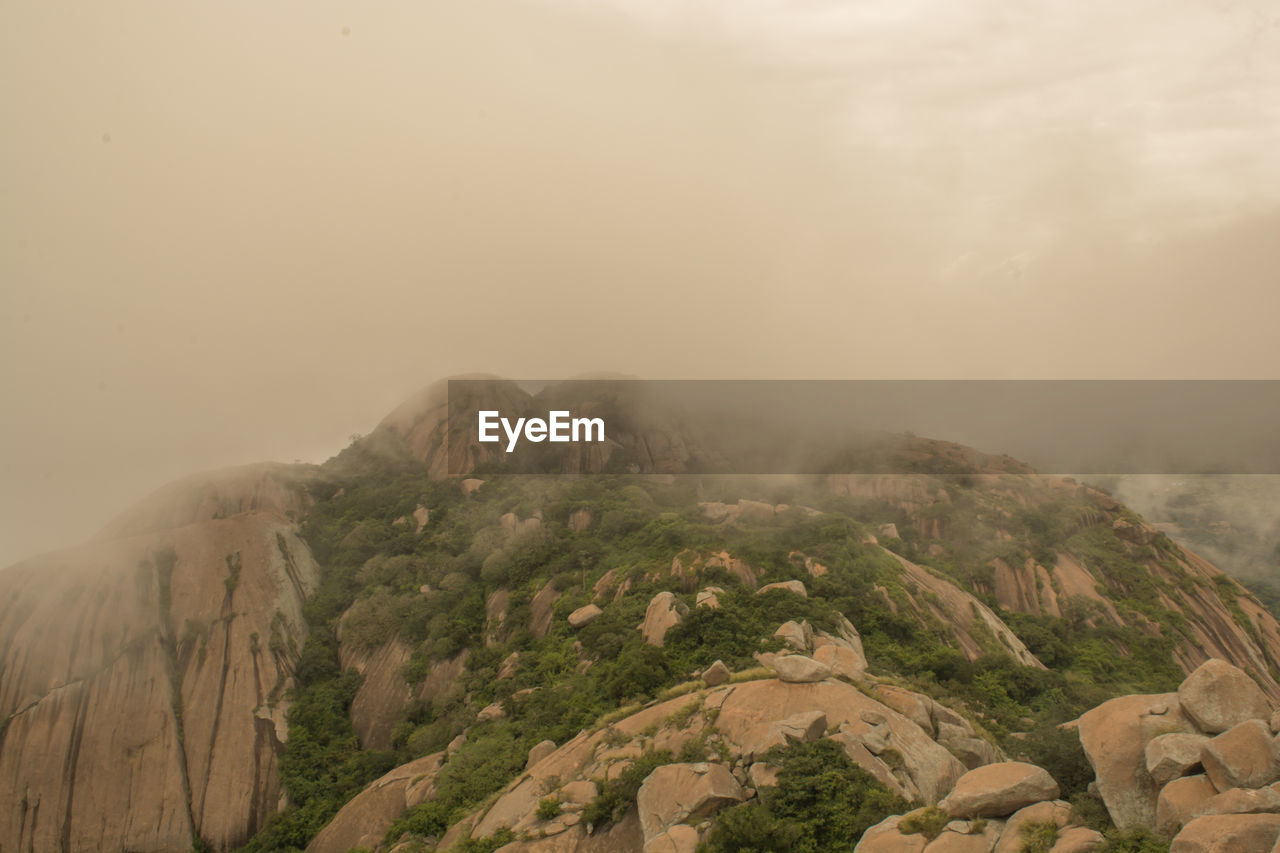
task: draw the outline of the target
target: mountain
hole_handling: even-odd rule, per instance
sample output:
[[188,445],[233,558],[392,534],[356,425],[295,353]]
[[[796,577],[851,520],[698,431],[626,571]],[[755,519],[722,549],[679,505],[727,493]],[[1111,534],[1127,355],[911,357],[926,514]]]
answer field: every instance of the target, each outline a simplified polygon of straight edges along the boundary
[[[1043,766],[1097,827],[1135,825],[1070,721],[1123,696],[1168,696],[1206,667],[1232,666],[1270,708],[1280,704],[1280,625],[1247,590],[1101,490],[954,444],[909,436],[879,437],[872,451],[910,474],[751,476],[699,473],[715,462],[697,423],[581,382],[529,391],[496,381],[472,404],[516,412],[564,406],[605,413],[619,425],[607,447],[558,457],[560,476],[509,473],[491,448],[450,429],[443,387],[428,388],[323,466],[258,465],[198,476],[170,485],[123,514],[91,542],[0,571],[0,850],[344,850],[359,846],[425,850],[445,838],[467,850],[685,850],[700,837],[719,851],[735,831],[820,837],[843,818],[804,811],[800,767],[836,773],[876,820],[942,801],[967,773],[1020,758]],[[673,822],[670,801],[702,795],[710,799]],[[823,452],[866,456],[867,444]],[[841,830],[850,848],[867,825]],[[1058,827],[1086,828],[1083,816]]]

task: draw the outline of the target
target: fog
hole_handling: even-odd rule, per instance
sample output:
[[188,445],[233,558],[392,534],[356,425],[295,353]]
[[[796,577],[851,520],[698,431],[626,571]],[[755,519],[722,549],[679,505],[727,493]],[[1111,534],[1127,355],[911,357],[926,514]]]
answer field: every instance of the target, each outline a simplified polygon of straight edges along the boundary
[[1280,19],[1271,3],[1191,0],[1121,4],[889,2],[557,2],[193,4],[14,0],[0,35],[4,143],[0,146],[0,354],[0,564],[86,538],[130,501],[185,472],[262,459],[323,461],[426,382],[463,371],[542,379],[606,370],[650,378],[1276,378],[1280,206]]

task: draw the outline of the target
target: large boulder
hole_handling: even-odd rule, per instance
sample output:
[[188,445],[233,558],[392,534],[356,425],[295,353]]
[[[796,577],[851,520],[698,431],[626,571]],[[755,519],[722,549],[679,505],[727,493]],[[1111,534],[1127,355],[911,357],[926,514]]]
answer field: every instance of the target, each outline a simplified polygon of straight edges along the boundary
[[1173,780],[1163,787],[1159,793],[1156,816],[1154,827],[1158,833],[1166,837],[1171,837],[1194,818],[1198,809],[1205,803],[1217,794],[1217,790],[1206,775],[1200,774]]
[[925,849],[925,853],[989,853],[1003,832],[1004,824],[999,821],[970,822],[966,821],[954,821],[947,824],[937,838],[930,842]]
[[802,597],[807,598],[807,591],[805,585],[800,580],[792,580],[788,581],[770,583],[760,587],[756,592],[758,596],[774,590],[789,592]]
[[828,667],[833,675],[848,678],[852,680],[860,679],[865,673],[867,665],[866,659],[851,649],[838,645],[830,644],[817,647],[813,654],[813,660]]
[[829,667],[808,657],[800,655],[784,655],[774,659],[772,666],[781,681],[789,683],[809,683],[821,681],[832,675]]
[[1270,814],[1249,815],[1216,815],[1199,817],[1188,823],[1173,840],[1169,853],[1244,853],[1251,851],[1270,851],[1280,837],[1280,815]]
[[727,683],[731,677],[731,673],[728,667],[721,660],[717,660],[703,672],[701,676],[703,680],[708,687],[715,687]]
[[556,744],[550,740],[544,740],[530,749],[527,757],[526,768],[531,768],[545,758],[555,752],[556,748]]
[[729,770],[720,764],[710,763],[693,764],[670,764],[656,768],[642,783],[637,796],[637,806],[641,827],[647,850],[650,843],[689,818],[708,817],[721,808],[745,800],[745,792]]
[[1027,806],[1038,802],[1056,800],[1060,793],[1058,785],[1045,769],[1021,762],[1003,762],[977,768],[962,775],[951,792],[938,805],[948,815],[959,818],[990,818],[1005,817]]
[[697,830],[690,826],[683,824],[678,824],[671,827],[664,833],[645,843],[642,853],[695,853],[700,841]]
[[1097,788],[1115,824],[1123,829],[1138,825],[1152,826],[1155,822],[1158,786],[1147,770],[1145,751],[1147,744],[1157,736],[1168,733],[1192,731],[1191,724],[1181,712],[1177,694],[1166,694],[1122,696],[1108,701],[1081,716],[1078,727],[1082,746],[1095,771]]
[[1087,827],[1079,826],[1070,826],[1061,831],[1049,853],[1092,853],[1102,847],[1105,842],[1104,836],[1100,833]]
[[645,642],[661,648],[668,630],[681,622],[688,608],[671,592],[664,591],[655,595],[647,608],[641,629]]
[[1218,790],[1223,791],[1233,788],[1257,788],[1280,779],[1280,756],[1267,723],[1254,718],[1241,723],[1205,743],[1201,752],[1201,760],[1208,776]]
[[1210,740],[1207,736],[1188,733],[1171,733],[1155,737],[1147,745],[1144,752],[1146,767],[1148,772],[1157,786],[1163,786],[1174,779],[1187,775],[1200,764],[1202,747]]
[[1211,797],[1195,809],[1195,816],[1210,815],[1280,813],[1280,793],[1270,787],[1255,789],[1238,788],[1229,790]]
[[1185,679],[1178,689],[1178,698],[1184,712],[1201,731],[1211,734],[1223,732],[1242,722],[1253,719],[1269,719],[1273,710],[1259,685],[1241,669],[1223,660],[1211,659],[1202,664]]
[[794,621],[789,621],[782,624],[774,633],[774,638],[782,640],[785,645],[798,652],[804,652],[808,650],[812,637],[811,629],[807,631],[808,626]]

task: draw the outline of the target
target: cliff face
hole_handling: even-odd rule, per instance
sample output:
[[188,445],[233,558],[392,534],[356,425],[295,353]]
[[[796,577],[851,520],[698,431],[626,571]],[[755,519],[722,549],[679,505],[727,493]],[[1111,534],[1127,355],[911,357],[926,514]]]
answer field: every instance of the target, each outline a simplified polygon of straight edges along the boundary
[[[169,503],[171,520],[203,519],[164,530],[165,513],[146,512],[114,530],[145,530],[30,560],[0,572],[0,718],[7,721],[0,740],[0,850],[188,850],[196,837],[221,850],[243,843],[282,804],[276,764],[286,735],[284,694],[307,631],[300,604],[318,583],[318,569],[291,522],[273,508],[213,518],[205,497],[191,495],[185,503]],[[223,508],[250,502],[224,494]],[[289,489],[276,483],[268,488],[284,496]]]

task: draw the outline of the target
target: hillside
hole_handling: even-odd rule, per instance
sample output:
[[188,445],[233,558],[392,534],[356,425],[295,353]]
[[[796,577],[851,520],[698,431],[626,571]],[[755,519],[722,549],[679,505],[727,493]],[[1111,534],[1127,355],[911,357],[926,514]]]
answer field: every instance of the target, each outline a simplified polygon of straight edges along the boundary
[[[747,477],[681,473],[701,452],[695,430],[637,415],[606,452],[567,460],[569,477],[505,474],[466,436],[448,436],[437,388],[409,402],[324,466],[257,466],[178,482],[122,516],[94,542],[0,571],[0,715],[0,850],[347,850],[352,847],[489,850],[690,850],[700,839],[718,852],[753,834],[781,849],[848,849],[868,826],[945,799],[965,774],[1020,758],[1050,771],[1059,795],[1077,810],[1053,817],[1059,829],[1173,831],[1143,811],[1138,821],[1109,790],[1087,735],[1089,714],[1117,697],[1173,695],[1191,674],[1231,664],[1261,697],[1241,724],[1280,704],[1280,625],[1248,591],[1100,490],[945,442],[903,436],[877,449],[916,474]],[[804,781],[818,774],[863,807],[853,820],[817,810]],[[710,795],[676,820],[669,801],[695,800]],[[1219,732],[1189,724],[1178,729],[1207,739]],[[513,385],[506,403],[528,404]],[[629,401],[599,401],[616,413]]]

